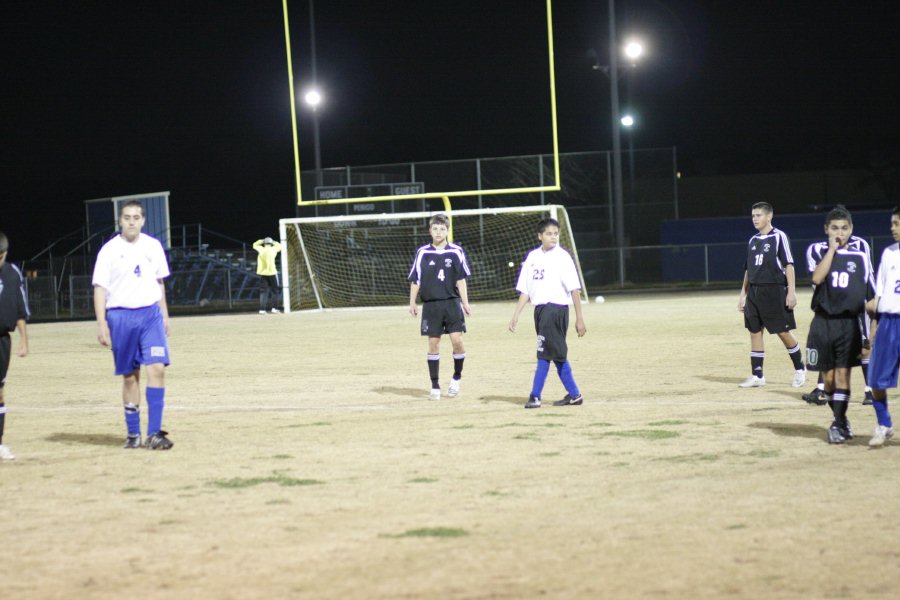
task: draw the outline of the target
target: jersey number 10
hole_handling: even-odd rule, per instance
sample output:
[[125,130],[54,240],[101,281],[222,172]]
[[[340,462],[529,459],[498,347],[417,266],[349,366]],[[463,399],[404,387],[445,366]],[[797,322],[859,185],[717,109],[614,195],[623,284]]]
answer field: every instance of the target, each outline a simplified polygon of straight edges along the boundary
[[846,272],[831,272],[832,280],[831,287],[840,288],[847,288],[849,284],[849,274]]

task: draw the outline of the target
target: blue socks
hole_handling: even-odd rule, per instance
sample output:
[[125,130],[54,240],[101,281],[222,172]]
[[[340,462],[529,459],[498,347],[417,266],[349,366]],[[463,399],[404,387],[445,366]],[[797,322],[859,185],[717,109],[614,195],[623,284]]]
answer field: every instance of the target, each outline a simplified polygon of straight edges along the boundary
[[146,389],[146,397],[148,412],[148,418],[147,435],[149,436],[160,431],[162,427],[162,422],[165,392],[165,388],[148,387]]
[[555,363],[559,377],[567,392],[571,398],[577,398],[580,394],[579,388],[575,382],[570,363],[567,361],[555,361]]
[[876,414],[878,424],[888,427],[892,427],[892,422],[887,403],[887,398],[880,400],[874,399],[872,404]]
[[139,407],[130,403],[125,405],[124,409],[127,432],[128,436],[136,436],[140,435],[140,414]]
[[535,371],[531,395],[537,398],[540,398],[544,385],[546,379],[549,372],[550,365],[550,361],[539,359],[537,363],[536,371]]

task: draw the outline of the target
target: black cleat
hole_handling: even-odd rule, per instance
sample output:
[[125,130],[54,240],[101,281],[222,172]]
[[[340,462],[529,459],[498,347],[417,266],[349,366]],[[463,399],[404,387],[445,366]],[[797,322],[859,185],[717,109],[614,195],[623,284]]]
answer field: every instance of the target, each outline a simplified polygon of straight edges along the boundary
[[865,394],[863,402],[862,400],[862,405],[869,406],[873,404],[874,399],[873,395],[871,391],[866,391]]
[[541,406],[541,399],[536,396],[530,395],[528,402],[523,406],[527,409],[540,408]]
[[848,440],[853,439],[854,436],[852,430],[849,420],[845,419],[843,424],[838,426],[838,428],[843,437]]
[[802,397],[803,400],[810,404],[819,405],[824,405],[828,402],[824,390],[820,389],[817,387],[808,394],[803,394]]
[[566,394],[565,397],[560,400],[553,402],[553,406],[560,406],[581,405],[583,402],[583,395],[579,394],[576,398],[572,398],[570,394]]
[[845,436],[842,433],[837,425],[833,423],[829,429],[827,436],[827,440],[829,444],[843,444],[846,440]]
[[141,438],[139,434],[135,435],[128,435],[124,444],[123,449],[132,449],[141,448]]
[[152,450],[168,450],[172,448],[174,444],[166,437],[168,433],[161,430],[148,436],[145,441],[145,448]]

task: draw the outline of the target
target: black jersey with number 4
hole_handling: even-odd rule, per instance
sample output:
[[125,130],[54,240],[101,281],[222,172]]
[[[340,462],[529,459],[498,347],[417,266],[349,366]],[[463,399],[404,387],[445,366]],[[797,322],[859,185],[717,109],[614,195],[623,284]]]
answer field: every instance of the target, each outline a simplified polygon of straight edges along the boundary
[[824,281],[815,287],[811,305],[813,311],[831,316],[856,316],[864,311],[865,302],[874,296],[874,280],[869,259],[865,252],[843,248],[836,251],[829,271]]
[[789,241],[787,235],[776,227],[767,233],[758,233],[749,239],[746,267],[749,283],[753,285],[787,285],[787,280],[784,271],[787,265],[794,263]]
[[466,256],[461,246],[449,242],[444,248],[439,249],[430,244],[426,244],[418,249],[408,277],[409,283],[418,283],[420,287],[419,293],[423,302],[460,298],[457,286],[457,282],[468,277],[470,272]]

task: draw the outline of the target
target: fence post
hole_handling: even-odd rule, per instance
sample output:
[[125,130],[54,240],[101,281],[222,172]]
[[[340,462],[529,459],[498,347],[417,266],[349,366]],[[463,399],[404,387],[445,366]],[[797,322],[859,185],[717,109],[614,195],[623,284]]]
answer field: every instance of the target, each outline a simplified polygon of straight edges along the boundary
[[705,282],[707,286],[710,284],[709,278],[709,269],[708,248],[708,244],[704,244],[704,260],[705,278]]
[[620,286],[622,288],[626,287],[625,286],[625,270],[624,247],[618,247],[619,259]]
[[231,270],[230,268],[226,270],[226,285],[228,301],[228,305],[229,309],[233,308],[232,290],[231,279]]

